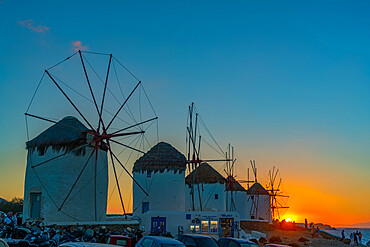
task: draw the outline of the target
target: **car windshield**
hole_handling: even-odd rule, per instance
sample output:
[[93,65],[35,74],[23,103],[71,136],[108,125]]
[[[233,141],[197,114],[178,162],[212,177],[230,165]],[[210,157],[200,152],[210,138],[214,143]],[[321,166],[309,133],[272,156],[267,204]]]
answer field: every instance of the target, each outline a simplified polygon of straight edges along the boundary
[[162,247],[185,247],[185,245],[183,244],[162,244]]
[[217,243],[212,239],[210,238],[198,238],[196,239],[197,245],[199,247],[218,247]]
[[257,244],[249,243],[240,243],[241,247],[248,247],[259,246]]

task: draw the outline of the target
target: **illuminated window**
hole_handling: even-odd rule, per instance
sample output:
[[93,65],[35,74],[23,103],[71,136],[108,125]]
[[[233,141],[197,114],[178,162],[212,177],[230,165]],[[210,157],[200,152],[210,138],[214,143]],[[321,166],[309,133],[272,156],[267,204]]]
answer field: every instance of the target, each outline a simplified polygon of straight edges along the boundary
[[210,232],[213,233],[217,233],[218,231],[218,221],[210,221]]
[[199,233],[200,231],[199,232],[200,228],[199,225],[190,225],[190,229],[192,233]]
[[202,226],[201,230],[202,228],[202,233],[208,233],[209,227],[209,221],[207,220],[202,220],[201,223],[201,228]]
[[151,178],[152,174],[152,172],[151,171],[147,171],[147,178]]
[[195,233],[195,226],[194,225],[190,225],[190,229],[192,233]]

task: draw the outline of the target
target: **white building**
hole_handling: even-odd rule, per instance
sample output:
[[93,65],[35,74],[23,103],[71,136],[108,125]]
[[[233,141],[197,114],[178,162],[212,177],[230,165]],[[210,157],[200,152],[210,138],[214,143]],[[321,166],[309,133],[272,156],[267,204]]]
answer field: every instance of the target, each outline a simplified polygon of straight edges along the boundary
[[187,211],[221,211],[234,212],[238,213],[241,220],[254,220],[271,221],[271,214],[270,197],[268,191],[265,190],[261,184],[256,183],[247,191],[240,183],[230,176],[225,179],[220,173],[216,171],[213,167],[206,163],[202,163],[186,177],[185,181],[186,185],[185,193],[186,199],[185,207]]
[[264,220],[270,222],[271,222],[272,218],[271,217],[271,205],[269,192],[263,187],[260,183],[256,182],[248,189],[247,193],[248,195],[247,206],[249,210],[250,219]]
[[239,213],[241,220],[246,220],[250,219],[248,203],[247,202],[249,197],[247,194],[247,190],[237,181],[231,176],[227,177],[227,182],[225,194],[226,200],[226,209],[229,211],[235,211]]
[[133,185],[133,201],[134,215],[140,216],[148,211],[185,211],[185,179],[186,159],[184,155],[182,154],[169,144],[164,142],[160,142],[135,162],[133,169],[133,176],[140,186],[144,187],[145,193],[135,182]]
[[[239,215],[235,212],[227,212],[223,210],[213,211],[189,211],[185,210],[185,172],[187,160],[183,155],[168,143],[160,142],[135,162],[133,170],[133,175],[136,181],[144,188],[145,193],[135,182],[133,186],[133,200],[134,216],[139,219],[146,232],[166,234],[171,233],[174,237],[181,233],[202,233],[217,236],[221,233],[226,236],[236,233],[239,228]],[[225,204],[222,198],[221,200],[222,204],[214,203],[213,197],[210,205],[215,205],[223,209]],[[220,193],[223,197],[224,187],[222,183]]]
[[[93,147],[89,146],[76,150],[74,149],[87,144],[87,128],[74,117],[65,117],[60,121],[47,129],[35,138],[26,143],[28,152],[25,179],[23,218],[25,220],[43,220],[49,223],[74,222],[92,222],[105,220],[106,212],[108,182],[107,153],[102,147],[98,151],[97,161],[95,154],[89,159],[89,157],[93,151]],[[71,190],[74,183],[75,187]],[[95,179],[96,172],[98,174]]]
[[226,211],[225,190],[226,179],[211,166],[206,163],[202,163],[193,171],[187,176],[185,180],[186,186],[185,192],[186,198],[186,204],[185,206],[187,211]]

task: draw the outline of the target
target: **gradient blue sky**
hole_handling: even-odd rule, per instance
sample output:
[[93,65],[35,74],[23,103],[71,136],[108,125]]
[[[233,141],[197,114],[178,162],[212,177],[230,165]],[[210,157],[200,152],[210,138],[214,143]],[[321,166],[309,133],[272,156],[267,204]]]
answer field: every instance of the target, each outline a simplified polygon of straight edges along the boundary
[[[370,95],[370,3],[366,1],[205,1],[110,1],[101,2],[95,1],[17,1],[1,0],[0,5],[0,113],[0,123],[3,138],[0,144],[1,187],[0,197],[22,196],[26,153],[24,148],[26,137],[23,114],[44,69],[73,53],[73,42],[79,41],[91,51],[112,53],[123,61],[142,80],[160,119],[160,135],[162,140],[168,141],[184,152],[184,137],[187,105],[194,101],[218,140],[225,145],[230,141],[235,147],[245,167],[250,159],[256,159],[261,171],[260,175],[264,180],[271,165],[278,165],[287,184],[287,193],[291,195],[292,214],[305,215],[304,196],[292,188],[297,184],[337,196],[341,201],[354,203],[353,209],[348,204],[329,219],[325,219],[325,212],[312,213],[312,218],[337,224],[334,219],[340,214],[349,223],[370,221],[370,178]],[[244,176],[246,168],[241,167],[240,177]],[[319,199],[314,205],[319,208],[323,206]]]

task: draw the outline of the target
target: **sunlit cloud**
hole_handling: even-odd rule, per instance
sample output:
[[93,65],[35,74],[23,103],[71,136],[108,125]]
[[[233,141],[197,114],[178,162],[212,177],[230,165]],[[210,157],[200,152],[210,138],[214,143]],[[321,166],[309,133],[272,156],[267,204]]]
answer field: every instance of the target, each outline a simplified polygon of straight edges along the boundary
[[27,28],[34,32],[39,33],[47,32],[50,28],[40,24],[35,23],[33,20],[29,19],[28,20],[20,21],[18,21],[18,23],[19,25]]
[[77,40],[78,41],[75,41],[71,44],[73,44],[73,48],[75,51],[82,50],[80,51],[86,50],[88,46],[87,45],[83,46],[81,41]]

